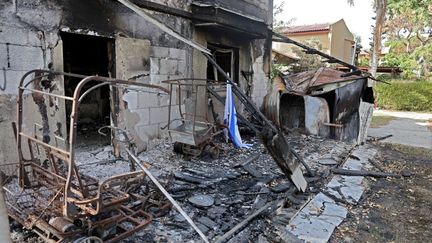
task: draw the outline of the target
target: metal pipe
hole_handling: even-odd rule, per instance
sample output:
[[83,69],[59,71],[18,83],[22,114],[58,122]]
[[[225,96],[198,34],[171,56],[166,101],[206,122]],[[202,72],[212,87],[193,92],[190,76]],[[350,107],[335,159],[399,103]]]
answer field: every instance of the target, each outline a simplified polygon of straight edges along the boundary
[[171,113],[172,97],[173,99],[172,94],[172,90],[173,84],[171,83],[170,85],[169,83],[171,94],[169,98],[169,104],[168,108],[169,106],[168,115],[168,123],[167,126],[169,131],[170,129]]
[[126,148],[126,151],[132,159],[147,175],[152,181],[167,198],[180,213],[187,221],[206,243],[210,243],[208,239],[201,231],[187,214],[165,189],[158,181],[150,172],[146,167],[141,164],[139,160],[130,150]]
[[19,89],[30,91],[32,92],[41,94],[55,97],[62,99],[68,100],[72,101],[73,99],[72,97],[60,95],[55,94],[41,91],[33,89],[23,87],[19,87]]
[[24,133],[20,132],[19,135],[28,139],[45,147],[49,148],[58,152],[62,154],[66,155],[70,157],[70,156],[69,152],[66,151],[53,146],[43,142],[39,140]]
[[224,71],[216,62],[213,58],[205,53],[202,54],[210,61],[210,62],[224,77],[232,86],[234,94],[238,97],[249,111],[257,120],[262,122],[263,124],[264,125],[269,127],[273,132],[277,133],[279,131],[278,130],[267,118],[259,109],[240,89],[231,79]]
[[352,65],[337,58],[329,55],[318,50],[298,42],[287,37],[281,34],[273,32],[272,35],[281,39],[273,39],[273,41],[278,42],[287,43],[295,45],[305,50],[307,54],[316,54],[327,59],[329,63],[337,63],[349,68],[354,71],[360,70],[354,65]]
[[82,94],[78,100],[79,103],[81,103],[84,98],[91,92],[96,89],[108,84],[109,83],[102,83],[98,84],[90,88]]

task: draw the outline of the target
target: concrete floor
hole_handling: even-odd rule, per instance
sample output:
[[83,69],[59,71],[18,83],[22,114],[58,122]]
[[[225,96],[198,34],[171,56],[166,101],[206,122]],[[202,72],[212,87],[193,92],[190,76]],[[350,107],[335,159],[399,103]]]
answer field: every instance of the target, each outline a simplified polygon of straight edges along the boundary
[[405,112],[379,111],[375,111],[373,116],[392,116],[396,119],[391,120],[388,124],[377,128],[369,128],[368,135],[374,137],[383,137],[387,135],[391,135],[393,136],[382,141],[392,143],[432,149],[432,129],[427,127],[427,120],[432,119],[432,114],[423,113]]

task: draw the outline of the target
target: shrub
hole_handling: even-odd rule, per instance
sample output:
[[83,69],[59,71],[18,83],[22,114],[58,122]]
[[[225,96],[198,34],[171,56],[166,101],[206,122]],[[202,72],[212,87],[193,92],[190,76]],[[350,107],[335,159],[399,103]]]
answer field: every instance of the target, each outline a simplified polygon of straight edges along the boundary
[[390,85],[385,84],[381,83],[377,84],[374,88],[377,100],[379,107],[386,109],[394,110],[415,111],[428,112],[432,112],[432,82],[424,81],[392,81]]

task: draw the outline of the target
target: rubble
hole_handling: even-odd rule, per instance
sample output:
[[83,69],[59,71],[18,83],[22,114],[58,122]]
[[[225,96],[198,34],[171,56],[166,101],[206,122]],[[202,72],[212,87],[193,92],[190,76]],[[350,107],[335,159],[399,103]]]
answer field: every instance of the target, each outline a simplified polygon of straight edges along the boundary
[[[295,216],[292,219],[285,229],[302,240],[313,242],[327,242],[335,229],[345,218],[348,212],[349,205],[354,205],[358,203],[365,189],[362,176],[347,176],[335,175],[321,191]],[[344,169],[354,169],[371,168],[367,158],[373,158],[377,152],[376,149],[367,146],[357,147],[351,150],[343,164],[339,166]],[[339,169],[335,167],[333,170]]]
[[[214,160],[208,155],[190,159],[173,151],[172,146],[166,139],[153,140],[149,150],[138,155],[139,159],[148,164],[150,170],[190,217],[211,242],[218,239],[242,222],[259,209],[273,205],[271,210],[266,210],[255,217],[231,235],[227,242],[254,241],[266,239],[271,242],[287,234],[281,229],[286,227],[313,196],[324,188],[326,182],[330,180],[332,168],[351,160],[355,163],[352,153],[357,157],[362,157],[353,152],[355,144],[347,143],[294,133],[290,133],[287,138],[293,148],[305,161],[315,173],[316,177],[305,177],[309,182],[308,193],[299,194],[293,184],[280,172],[270,156],[256,138],[247,136],[245,141],[253,145],[251,149],[235,149],[229,144],[218,142],[222,149],[220,158]],[[142,240],[175,242],[198,241],[198,237],[187,223],[185,218],[172,209],[154,218],[153,222],[144,230],[136,233],[123,242],[130,242]],[[118,174],[129,167],[129,162],[123,159],[116,159],[110,150],[110,146],[100,147],[84,144],[78,147],[76,159],[79,169],[91,173],[99,174],[99,178],[108,177],[98,171],[111,171]],[[213,199],[213,205],[194,205],[188,199],[198,195],[205,196]],[[252,166],[259,176],[248,173],[241,164]],[[336,165],[332,163],[323,165],[319,161],[323,158],[332,158]],[[146,186],[141,186],[134,192],[138,195],[145,195]],[[184,176],[178,177],[179,174],[188,176],[188,180],[184,180]],[[326,198],[330,203],[334,198]],[[144,185],[150,185],[148,180]]]
[[[62,30],[72,33],[62,33],[54,20],[49,29],[39,26],[38,38],[42,45],[44,70],[35,69],[26,73],[19,84],[17,99],[18,106],[15,134],[18,153],[17,163],[1,165],[8,215],[27,229],[31,229],[45,241],[67,241],[96,240],[109,242],[128,241],[157,241],[180,242],[200,240],[196,234],[204,241],[235,242],[265,242],[295,234],[280,230],[308,208],[311,197],[324,195],[322,188],[328,181],[333,170],[347,160],[353,148],[353,144],[326,140],[313,136],[306,136],[295,133],[288,135],[265,116],[258,108],[267,85],[263,80],[269,74],[271,34],[268,30],[272,18],[257,19],[255,15],[273,6],[262,1],[253,4],[255,10],[245,15],[219,4],[209,5],[199,1],[181,3],[183,10],[152,3],[151,7],[189,20],[177,22],[150,12],[127,0],[118,0],[122,5],[109,1],[107,8],[87,8],[85,3],[63,5],[52,1],[53,6],[60,7],[66,14],[83,13],[73,26],[88,25],[87,21],[103,18],[105,38],[96,38],[97,32],[68,27],[71,21],[61,16]],[[261,138],[262,146],[254,136],[246,139],[252,145],[251,149],[237,149],[216,139],[220,132],[213,121],[201,121],[201,127],[196,124],[197,113],[193,114],[192,135],[173,144],[164,140],[152,145],[148,141],[163,134],[163,126],[173,138],[172,119],[183,120],[182,104],[179,104],[180,117],[171,117],[173,96],[181,103],[182,92],[168,91],[163,80],[194,80],[181,77],[207,71],[207,78],[229,83],[242,107],[239,119]],[[94,147],[85,140],[82,147],[77,144],[77,134],[87,139],[91,130],[106,128],[112,132],[103,143],[96,143]],[[201,80],[201,90],[189,87],[185,92],[195,97],[194,103],[208,108],[208,97],[198,102],[197,97],[208,92],[208,80]],[[232,67],[230,71],[222,69],[213,46],[221,45],[219,52],[228,53],[225,44],[232,45],[230,58],[222,61]],[[347,102],[348,119],[367,119],[363,112],[353,113],[358,107]],[[125,6],[144,18],[150,25],[139,26],[142,20],[124,21],[131,17]],[[107,89],[90,103],[85,103],[88,93],[102,87]],[[218,33],[225,30],[245,36],[225,40]],[[103,47],[98,56],[99,60],[92,60],[89,49]],[[335,105],[337,121],[345,119],[345,110]],[[183,121],[176,132],[184,135],[190,125]],[[341,128],[342,124],[327,121],[319,125]],[[320,164],[318,158],[331,158],[336,162]],[[96,75],[72,74],[73,70],[82,70]],[[200,50],[204,57],[197,57],[190,47]],[[173,152],[172,147],[188,155],[184,157]],[[95,19],[90,9],[103,14]],[[14,43],[13,49],[31,46]],[[365,122],[360,123],[359,133],[363,135]],[[92,41],[98,42],[88,46],[76,44]],[[77,35],[83,31],[96,39]],[[52,71],[67,68],[68,73]],[[33,59],[24,55],[23,63]],[[169,40],[167,34],[182,42]],[[95,128],[93,123],[102,124],[101,128]],[[32,45],[31,49],[39,49],[39,45]],[[178,26],[177,31],[172,29],[172,24]],[[185,110],[192,107],[185,102]],[[128,38],[129,34],[141,39]],[[80,61],[88,58],[89,64]],[[143,26],[151,31],[141,31]],[[165,93],[171,93],[168,101]],[[241,71],[243,78],[236,77]],[[323,136],[321,132],[311,134]],[[10,56],[20,56],[19,52]]]
[[189,198],[188,199],[188,200],[193,206],[202,208],[206,208],[212,206],[214,203],[214,198],[208,195],[204,195],[200,194],[199,195],[195,195]]
[[[150,150],[139,154],[138,158],[150,165],[150,169],[166,187],[168,192],[172,195],[200,229],[211,240],[218,239],[245,219],[250,214],[269,203],[274,204],[281,200],[286,201],[280,206],[279,214],[272,210],[253,220],[242,230],[233,235],[229,242],[234,242],[240,238],[254,241],[264,232],[268,231],[277,232],[273,228],[275,218],[282,218],[286,221],[290,219],[289,212],[293,215],[308,199],[314,191],[318,191],[326,177],[330,175],[328,166],[320,165],[316,160],[324,155],[333,157],[339,164],[345,161],[350,150],[356,145],[297,134],[293,134],[287,137],[294,148],[312,168],[319,178],[307,177],[311,182],[310,192],[304,195],[298,194],[293,184],[280,172],[270,156],[254,137],[246,138],[247,142],[253,144],[252,149],[235,149],[229,144],[219,143],[222,148],[220,159],[212,159],[209,155],[189,160],[182,155],[175,153],[165,140],[155,140]],[[151,224],[146,231],[155,239],[162,237],[169,242],[183,242],[197,239],[191,228],[185,223],[185,219],[175,211],[171,211],[166,215],[155,219],[155,223]],[[189,198],[197,195],[204,195],[211,196],[214,200],[214,205],[208,207],[196,206],[190,203]],[[243,167],[238,165],[257,157],[256,154],[260,154],[259,158],[247,164],[252,165],[260,176],[254,176],[245,171]],[[184,176],[178,177],[179,173],[187,175],[189,180],[184,180]],[[272,237],[277,237],[276,233],[272,236],[264,236],[271,242]],[[133,236],[130,240],[137,239],[142,236]],[[189,177],[194,178],[191,182]]]

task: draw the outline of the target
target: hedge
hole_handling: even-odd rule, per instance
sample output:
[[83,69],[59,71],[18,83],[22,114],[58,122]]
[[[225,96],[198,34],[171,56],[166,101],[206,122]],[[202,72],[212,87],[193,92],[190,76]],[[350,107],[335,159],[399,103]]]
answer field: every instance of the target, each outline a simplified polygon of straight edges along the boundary
[[432,112],[432,82],[428,81],[402,81],[396,80],[394,81],[390,81],[390,85],[382,83],[377,84],[374,88],[375,94],[377,101],[379,107],[385,109],[392,110],[411,111],[428,112]]

